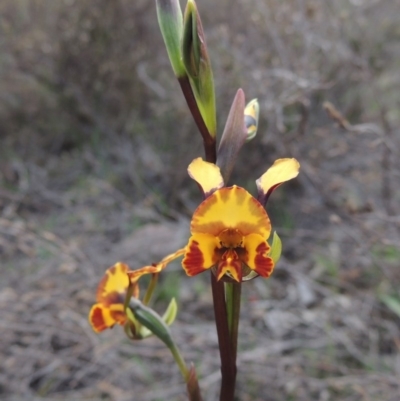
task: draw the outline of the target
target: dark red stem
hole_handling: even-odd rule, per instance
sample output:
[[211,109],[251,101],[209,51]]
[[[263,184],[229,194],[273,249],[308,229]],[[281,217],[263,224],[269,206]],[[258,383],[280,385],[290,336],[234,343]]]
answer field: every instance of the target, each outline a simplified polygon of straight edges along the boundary
[[[225,290],[223,281],[218,282],[214,274],[211,272],[211,281],[215,319],[218,338],[221,362],[221,373],[222,377],[221,384],[220,401],[233,401],[234,399],[236,376],[236,352],[232,348],[227,316],[227,311],[225,299]],[[216,163],[216,140],[209,132],[202,117],[190,84],[189,78],[186,76],[178,79],[180,85],[186,101],[197,126],[203,138],[206,162]]]
[[189,76],[177,78],[179,83],[187,104],[189,108],[197,126],[203,138],[203,141],[205,152],[206,161],[213,163],[216,163],[216,139],[210,134],[206,125],[202,117],[190,84]]
[[233,355],[229,330],[227,316],[227,310],[225,300],[224,282],[220,281],[217,281],[215,276],[211,271],[211,280],[215,318],[218,338],[221,362],[221,371],[222,379],[221,384],[220,401],[233,401],[235,392],[236,372],[236,362]]

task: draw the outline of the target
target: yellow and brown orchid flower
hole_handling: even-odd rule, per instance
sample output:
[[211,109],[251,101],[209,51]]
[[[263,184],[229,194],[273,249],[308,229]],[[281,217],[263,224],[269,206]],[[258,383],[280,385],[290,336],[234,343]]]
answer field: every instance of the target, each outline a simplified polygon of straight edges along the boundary
[[193,276],[212,268],[218,280],[222,278],[239,282],[248,280],[257,276],[269,277],[274,267],[274,261],[270,254],[271,248],[267,241],[271,232],[271,222],[263,206],[269,196],[280,184],[297,176],[299,169],[299,163],[294,159],[278,159],[271,168],[256,181],[259,193],[258,200],[244,189],[235,185],[231,187],[225,187],[220,170],[215,164],[209,163],[197,158],[190,165],[188,169],[190,175],[202,188],[205,198],[195,211],[191,223],[191,236],[185,249],[185,253],[182,265],[188,275]]
[[135,298],[139,299],[139,288],[138,281],[144,274],[156,274],[162,271],[170,261],[183,254],[183,249],[176,252],[165,257],[161,262],[135,270],[130,270],[128,265],[120,262],[107,269],[103,277],[98,286],[96,294],[96,304],[93,305],[89,313],[89,321],[92,327],[95,332],[100,332],[117,324],[124,326],[127,324],[129,319],[125,310],[126,297],[128,292]]

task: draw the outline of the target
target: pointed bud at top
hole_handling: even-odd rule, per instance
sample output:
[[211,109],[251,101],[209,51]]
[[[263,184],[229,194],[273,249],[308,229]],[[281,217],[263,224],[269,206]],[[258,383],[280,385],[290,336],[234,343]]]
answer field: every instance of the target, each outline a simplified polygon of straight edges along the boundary
[[168,54],[174,73],[178,78],[186,76],[186,72],[182,61],[181,44],[183,29],[183,20],[179,0],[156,0],[156,4],[158,21]]
[[215,139],[216,133],[216,115],[215,98],[213,74],[209,57],[207,50],[203,28],[196,4],[193,0],[188,0],[184,16],[183,26],[182,55],[184,65],[190,81],[195,98],[204,121],[211,136]]
[[240,88],[237,92],[231,107],[217,153],[217,164],[220,168],[221,173],[225,184],[227,183],[232,171],[238,155],[239,151],[245,142],[247,137],[247,132],[244,120],[245,98],[244,91]]
[[244,113],[245,123],[245,124],[247,131],[247,135],[246,142],[250,141],[251,140],[256,136],[258,127],[259,113],[259,104],[257,99],[254,99],[246,105]]

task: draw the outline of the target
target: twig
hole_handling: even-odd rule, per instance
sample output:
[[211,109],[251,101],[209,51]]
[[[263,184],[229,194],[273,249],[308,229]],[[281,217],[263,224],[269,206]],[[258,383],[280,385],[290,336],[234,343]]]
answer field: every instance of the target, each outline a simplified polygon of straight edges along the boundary
[[[392,168],[391,155],[392,157],[392,149],[385,140],[384,143],[381,163],[382,171],[382,184],[381,188],[382,200],[387,213],[390,217],[396,214],[392,204],[392,197],[393,193],[392,188],[390,177]],[[384,135],[390,140],[392,136],[392,129],[388,121],[387,117],[387,113],[385,109],[381,108],[380,115],[383,127],[384,127]]]
[[371,123],[354,125],[350,123],[336,107],[331,103],[331,102],[327,101],[323,103],[323,107],[326,112],[330,118],[336,122],[341,128],[349,132],[360,133],[362,134],[371,133],[381,136],[383,135],[383,131],[378,125]]

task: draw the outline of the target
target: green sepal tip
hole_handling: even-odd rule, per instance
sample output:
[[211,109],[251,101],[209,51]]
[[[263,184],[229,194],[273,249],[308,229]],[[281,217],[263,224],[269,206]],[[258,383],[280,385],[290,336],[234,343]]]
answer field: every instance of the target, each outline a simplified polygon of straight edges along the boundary
[[275,265],[276,265],[280,258],[282,251],[282,243],[280,238],[276,232],[274,230],[271,246],[271,248],[268,256],[273,260]]
[[182,59],[182,50],[181,45],[183,30],[183,19],[181,10],[179,0],[156,0],[156,5],[158,21],[159,25],[164,41],[173,71],[177,78],[186,76],[186,71]]

